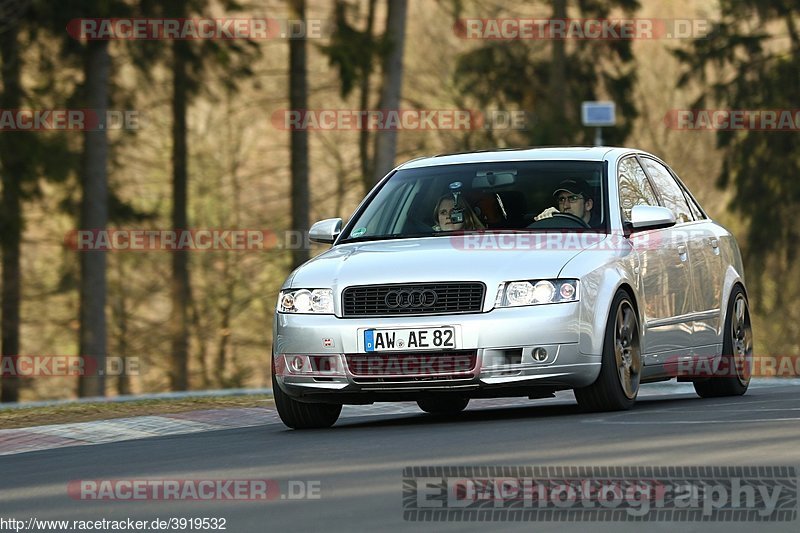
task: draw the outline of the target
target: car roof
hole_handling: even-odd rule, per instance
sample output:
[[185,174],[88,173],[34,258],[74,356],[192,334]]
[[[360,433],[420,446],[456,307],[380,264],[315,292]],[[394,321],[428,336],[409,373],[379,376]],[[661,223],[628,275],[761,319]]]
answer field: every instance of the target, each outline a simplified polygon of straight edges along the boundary
[[642,151],[628,148],[599,146],[600,147],[556,147],[484,150],[460,153],[438,155],[418,158],[402,164],[397,169],[407,169],[446,165],[472,163],[514,161],[551,160],[600,161],[614,158],[624,154],[635,152],[645,154]]

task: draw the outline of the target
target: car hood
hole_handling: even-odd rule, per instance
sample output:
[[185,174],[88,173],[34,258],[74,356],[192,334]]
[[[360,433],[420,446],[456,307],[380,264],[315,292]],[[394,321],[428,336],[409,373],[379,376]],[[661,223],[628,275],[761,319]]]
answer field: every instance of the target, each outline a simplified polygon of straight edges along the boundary
[[361,285],[453,281],[481,281],[491,287],[502,281],[555,278],[567,262],[589,246],[594,245],[606,238],[606,234],[583,234],[571,241],[562,234],[555,239],[544,234],[510,233],[434,237],[361,242],[337,245],[298,268],[287,281],[285,287],[302,288],[330,288],[341,290],[348,286]]

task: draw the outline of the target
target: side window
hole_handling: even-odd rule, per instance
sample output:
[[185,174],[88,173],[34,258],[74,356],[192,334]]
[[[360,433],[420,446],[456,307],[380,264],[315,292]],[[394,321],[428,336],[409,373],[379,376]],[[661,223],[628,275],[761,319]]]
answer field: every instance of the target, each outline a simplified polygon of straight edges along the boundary
[[684,188],[684,196],[685,196],[695,220],[704,220],[707,218],[703,213],[694,197]]
[[643,205],[658,206],[658,202],[652,187],[649,182],[646,175],[638,161],[634,157],[630,157],[623,160],[619,165],[619,170],[618,179],[620,202],[623,214],[623,219],[630,222],[631,211],[634,206]]
[[672,210],[678,223],[689,222],[693,220],[691,211],[682,190],[678,184],[665,166],[655,160],[647,158],[642,158],[647,171],[654,183],[656,188],[659,192],[664,206]]

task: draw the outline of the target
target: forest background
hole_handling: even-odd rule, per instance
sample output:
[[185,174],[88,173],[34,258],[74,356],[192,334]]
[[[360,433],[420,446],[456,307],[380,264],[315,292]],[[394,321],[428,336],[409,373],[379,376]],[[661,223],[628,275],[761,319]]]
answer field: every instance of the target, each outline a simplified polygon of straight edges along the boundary
[[[17,355],[90,356],[104,369],[110,360],[134,363],[123,376],[3,376],[0,390],[4,402],[179,390],[270,386],[271,323],[280,285],[294,266],[326,248],[297,246],[312,221],[333,217],[347,218],[372,184],[395,164],[422,155],[497,147],[592,144],[595,131],[580,125],[580,103],[585,100],[613,100],[617,105],[618,125],[604,130],[606,144],[636,147],[663,157],[689,186],[709,214],[736,234],[746,263],[758,356],[800,355],[800,270],[795,260],[800,229],[800,134],[797,128],[786,131],[679,129],[669,119],[677,109],[797,110],[800,99],[800,14],[796,0],[534,0],[264,0],[256,3],[227,0],[66,0],[59,2],[0,0],[0,110],[92,109],[97,112],[133,112],[123,127],[88,130],[0,131],[2,286],[2,359],[5,369]],[[73,34],[75,18],[142,18],[245,19],[306,20],[306,38],[199,40],[89,40]],[[700,30],[676,38],[531,40],[464,38],[464,19],[639,19],[696,21]],[[490,116],[524,112],[523,128],[362,130],[352,129],[289,131],[281,120],[289,110],[477,110]],[[266,250],[76,252],[75,229],[245,228],[271,236]]]

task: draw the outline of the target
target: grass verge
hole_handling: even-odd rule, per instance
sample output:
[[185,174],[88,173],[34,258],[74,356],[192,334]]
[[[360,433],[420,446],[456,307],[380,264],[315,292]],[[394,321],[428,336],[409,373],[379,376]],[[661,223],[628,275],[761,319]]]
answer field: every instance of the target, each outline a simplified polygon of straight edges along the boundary
[[274,405],[270,395],[248,395],[246,396],[211,397],[201,397],[178,399],[154,399],[119,402],[103,402],[75,403],[38,407],[6,409],[0,409],[0,429],[22,428],[41,425],[71,423],[141,416],[177,413],[200,410],[254,407],[265,407]]

